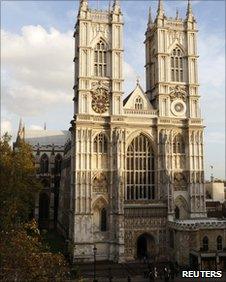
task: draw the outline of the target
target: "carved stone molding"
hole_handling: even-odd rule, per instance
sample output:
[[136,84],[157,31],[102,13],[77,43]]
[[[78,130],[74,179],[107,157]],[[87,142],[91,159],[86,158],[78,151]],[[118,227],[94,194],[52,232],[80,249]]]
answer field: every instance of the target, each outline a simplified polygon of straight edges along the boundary
[[108,184],[107,177],[106,173],[100,172],[102,173],[97,173],[94,178],[93,181],[93,192],[103,193],[107,193],[108,189]]
[[186,89],[186,87],[177,85],[173,87],[170,87],[170,97],[172,101],[176,99],[182,99],[185,103],[187,94]]

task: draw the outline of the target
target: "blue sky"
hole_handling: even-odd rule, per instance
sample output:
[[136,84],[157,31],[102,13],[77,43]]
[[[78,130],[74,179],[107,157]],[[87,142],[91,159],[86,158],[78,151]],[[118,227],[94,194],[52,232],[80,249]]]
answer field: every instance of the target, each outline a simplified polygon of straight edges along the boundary
[[[1,1],[1,20],[2,58],[2,129],[7,130],[13,133],[17,129],[20,115],[23,119],[27,128],[41,128],[46,121],[48,129],[67,129],[73,114],[72,92],[73,80],[73,29],[76,20],[78,1]],[[214,176],[220,178],[225,178],[225,33],[225,1],[204,1],[192,1],[193,12],[198,22],[199,36],[199,77],[202,112],[205,126],[205,155],[206,179],[210,176],[210,165],[214,165]],[[153,19],[156,13],[157,1],[121,1],[122,10],[124,15],[125,83],[125,96],[134,88],[137,74],[141,77],[141,83],[145,90],[144,71],[144,35],[147,23],[148,9],[151,5]],[[185,18],[187,1],[164,1],[165,16],[174,17],[177,9],[180,17]],[[89,1],[91,7],[107,9],[110,1]]]

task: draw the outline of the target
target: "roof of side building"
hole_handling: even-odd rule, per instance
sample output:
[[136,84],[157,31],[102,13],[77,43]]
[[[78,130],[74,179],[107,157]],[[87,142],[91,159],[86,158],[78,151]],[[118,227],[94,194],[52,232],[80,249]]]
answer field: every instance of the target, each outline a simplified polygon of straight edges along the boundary
[[55,144],[53,145],[60,146],[64,146],[67,140],[70,139],[70,132],[66,130],[27,130],[26,128],[25,133],[25,141],[31,145],[33,145],[33,146],[38,144],[41,146],[45,146]]

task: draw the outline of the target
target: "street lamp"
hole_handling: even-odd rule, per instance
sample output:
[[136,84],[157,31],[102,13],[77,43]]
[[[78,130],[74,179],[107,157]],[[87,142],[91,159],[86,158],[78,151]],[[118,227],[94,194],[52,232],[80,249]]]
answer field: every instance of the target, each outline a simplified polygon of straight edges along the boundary
[[95,245],[94,246],[93,250],[94,258],[94,277],[93,282],[98,282],[96,279],[96,257],[97,249]]

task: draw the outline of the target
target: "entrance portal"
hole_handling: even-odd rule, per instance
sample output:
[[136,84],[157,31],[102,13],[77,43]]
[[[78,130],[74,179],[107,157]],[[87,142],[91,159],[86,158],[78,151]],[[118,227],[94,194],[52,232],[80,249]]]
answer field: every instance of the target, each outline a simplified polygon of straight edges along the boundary
[[145,234],[143,234],[139,236],[137,240],[137,258],[141,259],[145,257],[148,258],[149,258],[154,255],[155,255],[154,248],[155,242],[154,244],[154,239],[151,235]]

